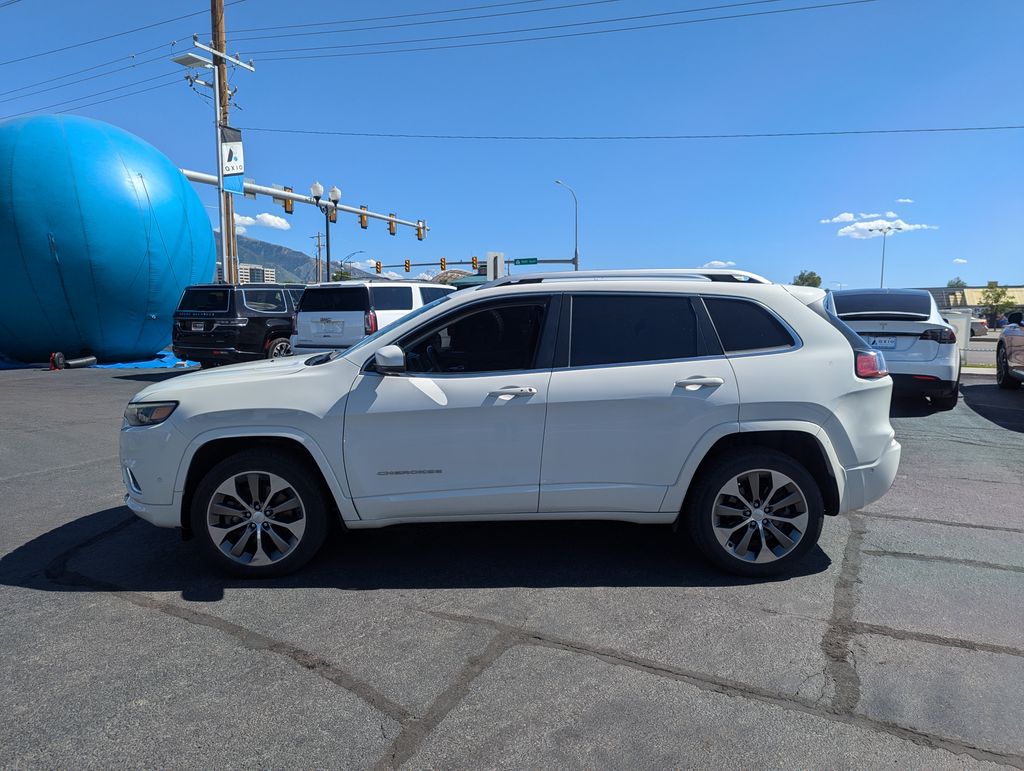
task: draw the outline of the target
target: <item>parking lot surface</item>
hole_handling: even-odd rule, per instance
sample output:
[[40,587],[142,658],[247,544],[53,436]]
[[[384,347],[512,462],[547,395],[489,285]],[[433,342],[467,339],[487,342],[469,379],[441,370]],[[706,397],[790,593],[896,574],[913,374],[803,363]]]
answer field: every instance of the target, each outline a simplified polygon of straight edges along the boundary
[[135,519],[123,506],[116,452],[121,411],[133,392],[171,373],[121,370],[0,371],[0,646],[0,738],[6,767],[575,767],[1024,768],[1024,392],[998,391],[991,378],[966,377],[956,410],[933,414],[924,402],[896,402],[892,420],[905,452],[891,493],[861,512],[827,521],[821,542],[796,575],[779,581],[745,581],[713,572],[667,528],[610,523],[405,526],[336,536],[308,569],[287,579],[242,583],[210,572],[192,543]]

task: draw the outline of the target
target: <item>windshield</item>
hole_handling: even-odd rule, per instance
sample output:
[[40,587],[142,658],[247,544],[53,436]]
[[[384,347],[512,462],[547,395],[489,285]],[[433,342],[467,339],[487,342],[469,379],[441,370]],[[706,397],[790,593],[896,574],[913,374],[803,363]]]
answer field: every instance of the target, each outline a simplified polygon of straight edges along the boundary
[[364,338],[354,345],[345,350],[344,354],[345,356],[364,347],[371,342],[401,325],[449,300],[450,300],[450,293],[423,306],[382,327],[376,332]]

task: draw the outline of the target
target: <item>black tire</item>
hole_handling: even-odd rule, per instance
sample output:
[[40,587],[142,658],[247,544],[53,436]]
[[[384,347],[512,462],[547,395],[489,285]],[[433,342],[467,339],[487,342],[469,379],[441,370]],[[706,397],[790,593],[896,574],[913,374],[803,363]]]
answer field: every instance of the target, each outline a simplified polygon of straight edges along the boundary
[[268,359],[283,357],[292,355],[290,339],[286,337],[272,338],[266,348],[266,355]]
[[213,360],[196,360],[200,365],[201,369],[210,369],[216,367],[218,363]]
[[1014,390],[1019,388],[1020,382],[1013,377],[1010,373],[1005,347],[1001,345],[997,347],[996,362],[996,381],[999,388],[1010,390]]
[[[682,517],[686,532],[711,563],[728,572],[747,577],[767,577],[787,572],[817,543],[823,526],[824,504],[819,485],[803,465],[784,453],[766,448],[751,448],[722,455],[700,471],[700,478],[694,480]],[[734,549],[742,545],[742,539],[729,548],[717,539],[714,526],[716,505],[726,483],[749,472],[757,471],[777,472],[786,476],[802,495],[802,501],[771,515],[779,518],[772,521],[771,528],[777,522],[785,529],[783,517],[800,514],[798,507],[806,507],[807,521],[801,536],[789,551],[766,562],[753,562],[736,556]],[[774,554],[776,549],[786,549],[780,541],[764,527],[743,515],[731,520],[719,520],[724,529],[741,522],[754,532],[749,540],[751,551],[767,549]],[[769,499],[780,502],[793,491],[787,485],[768,493]],[[735,531],[740,538],[745,532],[737,525]],[[763,509],[771,500],[760,502]],[[796,532],[795,526],[786,535]],[[754,510],[743,507],[749,514]],[[789,490],[781,499],[784,490]]]
[[[254,578],[281,576],[297,570],[313,558],[323,544],[329,528],[328,510],[319,474],[294,456],[278,450],[256,448],[235,454],[215,465],[200,482],[191,502],[190,517],[192,532],[207,557],[219,569],[241,577]],[[228,485],[233,478],[252,473],[259,476],[260,497],[266,492],[265,509],[273,513],[256,524],[261,506],[254,498],[237,485],[235,495],[226,497],[217,491],[222,484]],[[276,476],[287,484],[289,491],[271,494],[270,475]],[[273,505],[285,507],[292,501],[287,496],[292,491],[300,506],[273,512]],[[232,557],[229,552],[244,537],[249,538],[238,557]],[[211,511],[211,505],[217,505],[221,512],[226,508],[238,510],[238,516],[227,516]],[[280,540],[290,544],[290,551],[282,552],[273,546]],[[216,540],[208,524],[208,519],[222,528]],[[263,560],[265,564],[248,564],[244,561],[247,556],[252,560]],[[305,522],[297,538],[294,533],[300,520]],[[257,544],[269,544],[270,548],[258,549]]]

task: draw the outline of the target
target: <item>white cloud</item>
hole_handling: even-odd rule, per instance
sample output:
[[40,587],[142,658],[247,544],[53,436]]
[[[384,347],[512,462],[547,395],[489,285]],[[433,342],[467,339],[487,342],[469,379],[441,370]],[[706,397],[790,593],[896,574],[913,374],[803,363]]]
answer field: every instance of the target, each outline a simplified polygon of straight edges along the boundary
[[968,260],[967,259],[959,258],[955,258],[952,260],[953,264],[959,264],[957,265],[967,264]]
[[881,229],[887,227],[894,228],[893,236],[898,231],[930,230],[938,229],[938,226],[923,224],[912,224],[899,219],[889,221],[881,219],[856,222],[837,230],[837,237],[850,237],[856,239],[869,239],[883,235]]
[[399,279],[403,277],[399,274],[393,271],[386,271],[381,274],[385,277],[392,279]]
[[851,222],[856,219],[854,214],[850,212],[843,212],[829,219],[824,219],[820,220],[820,224],[829,224],[845,222]]
[[291,226],[287,220],[281,217],[268,213],[260,213],[255,217],[255,222],[262,226],[274,229],[283,230],[289,230]]
[[417,280],[421,280],[428,281],[435,277],[436,273],[427,271],[423,271],[415,277]]
[[708,268],[724,268],[731,267],[737,264],[733,261],[712,260],[712,261],[707,262],[701,267]]
[[883,215],[876,213],[863,213],[863,212],[859,214],[859,219],[864,220],[875,219],[880,217]]
[[234,222],[236,226],[251,226],[256,224],[256,220],[252,217],[244,215],[241,215],[236,212],[234,214]]
[[892,211],[888,211],[884,214],[886,218],[893,219],[898,218],[898,214],[896,212]]
[[910,198],[900,198],[896,199],[897,204],[898,203],[910,204],[914,203],[914,200]]
[[245,233],[246,232],[246,228],[245,227],[240,225],[236,225],[235,227],[235,231],[236,235],[240,235]]

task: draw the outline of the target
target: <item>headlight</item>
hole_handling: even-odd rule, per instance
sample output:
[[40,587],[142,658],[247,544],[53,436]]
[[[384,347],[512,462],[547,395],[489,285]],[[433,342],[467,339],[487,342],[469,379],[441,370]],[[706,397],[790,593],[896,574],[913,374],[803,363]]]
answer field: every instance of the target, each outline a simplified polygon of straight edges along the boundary
[[174,411],[179,402],[149,402],[131,403],[126,407],[124,415],[125,424],[132,427],[156,425],[165,421]]

